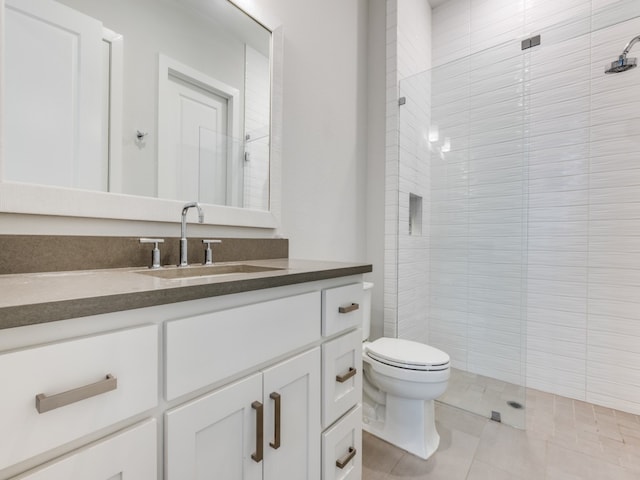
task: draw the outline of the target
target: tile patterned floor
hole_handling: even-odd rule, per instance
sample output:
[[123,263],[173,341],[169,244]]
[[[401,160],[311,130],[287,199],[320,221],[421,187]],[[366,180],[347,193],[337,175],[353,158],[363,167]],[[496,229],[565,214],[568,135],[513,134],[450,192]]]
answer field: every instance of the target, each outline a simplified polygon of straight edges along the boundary
[[493,411],[500,412],[502,423],[524,429],[526,420],[525,415],[525,410],[509,407],[507,402],[514,401],[524,405],[526,401],[526,391],[523,387],[492,378],[452,368],[446,392],[439,398],[440,402],[489,418]]
[[527,389],[527,430],[519,430],[441,403],[436,403],[437,427],[441,437],[440,449],[426,462],[366,433],[363,437],[363,480],[608,480],[640,480],[640,416],[630,414],[534,390]]

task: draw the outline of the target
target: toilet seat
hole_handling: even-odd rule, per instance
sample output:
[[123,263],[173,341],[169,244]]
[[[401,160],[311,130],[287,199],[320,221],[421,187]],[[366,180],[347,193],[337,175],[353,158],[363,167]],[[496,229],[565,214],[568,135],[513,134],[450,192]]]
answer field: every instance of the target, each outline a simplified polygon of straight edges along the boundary
[[441,371],[449,369],[449,364],[450,358],[446,353],[433,347],[417,342],[402,339],[392,338],[381,338],[371,343],[365,345],[366,354],[372,359],[390,366],[403,369],[423,371]]

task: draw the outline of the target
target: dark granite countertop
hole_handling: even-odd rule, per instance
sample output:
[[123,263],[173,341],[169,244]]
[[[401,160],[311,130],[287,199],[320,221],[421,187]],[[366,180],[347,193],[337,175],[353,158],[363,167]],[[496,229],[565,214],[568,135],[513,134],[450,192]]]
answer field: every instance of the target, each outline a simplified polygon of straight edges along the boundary
[[[371,272],[373,266],[366,264],[285,259],[279,259],[230,262],[225,264],[248,264],[279,269],[266,271],[171,279],[155,277],[149,274],[149,269],[140,267],[62,272],[15,274],[0,275],[0,329],[22,326],[172,303],[333,278]],[[206,267],[192,266],[194,270]],[[177,267],[165,267],[166,271]]]

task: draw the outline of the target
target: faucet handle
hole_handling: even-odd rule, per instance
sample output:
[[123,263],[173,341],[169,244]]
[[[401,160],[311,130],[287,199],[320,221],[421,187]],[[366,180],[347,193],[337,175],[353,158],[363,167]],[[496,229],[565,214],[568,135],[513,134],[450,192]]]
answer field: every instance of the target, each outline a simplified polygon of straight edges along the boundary
[[212,240],[206,239],[208,240],[202,240],[202,244],[206,245],[205,254],[205,260],[203,264],[206,265],[213,265],[213,258],[211,246],[212,243],[219,244],[223,242],[220,240]]
[[160,251],[158,245],[160,243],[164,243],[164,239],[146,238],[140,238],[139,240],[141,244],[149,243],[153,243],[154,247],[152,251],[152,265],[148,268],[156,269],[161,267],[160,262]]

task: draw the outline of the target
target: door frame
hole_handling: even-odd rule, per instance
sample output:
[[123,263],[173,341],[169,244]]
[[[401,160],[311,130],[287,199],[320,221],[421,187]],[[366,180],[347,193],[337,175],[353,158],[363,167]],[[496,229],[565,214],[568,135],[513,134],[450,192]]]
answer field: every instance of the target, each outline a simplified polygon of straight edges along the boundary
[[123,108],[124,42],[122,35],[107,28],[103,27],[103,40],[107,45],[109,49],[108,82],[108,99],[109,111],[107,116],[108,134],[108,192],[122,193],[123,159],[122,155],[123,147]]
[[169,187],[164,186],[162,173],[171,163],[168,129],[170,112],[169,102],[170,76],[227,99],[228,103],[227,134],[227,193],[226,204],[230,206],[237,206],[240,199],[237,186],[233,180],[240,173],[233,159],[239,158],[241,145],[240,138],[241,129],[240,120],[240,93],[238,89],[205,74],[172,58],[160,53],[158,57],[158,83],[157,150],[158,154],[157,179],[157,192],[158,196]]

